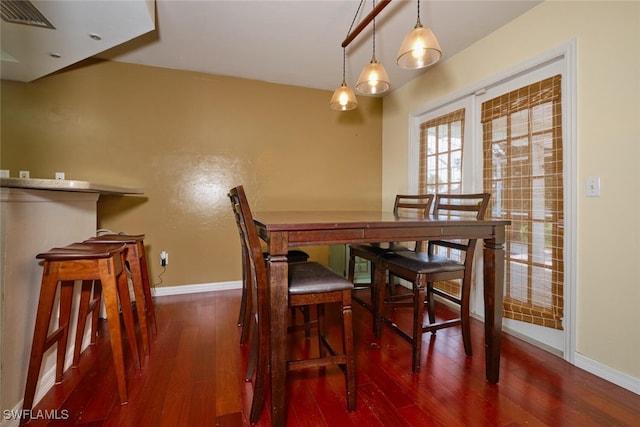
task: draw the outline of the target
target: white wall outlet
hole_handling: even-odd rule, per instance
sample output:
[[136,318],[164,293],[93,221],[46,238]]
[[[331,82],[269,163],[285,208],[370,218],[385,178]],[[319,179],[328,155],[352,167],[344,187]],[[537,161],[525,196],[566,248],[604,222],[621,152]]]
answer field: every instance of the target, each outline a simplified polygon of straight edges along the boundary
[[30,178],[30,172],[28,171],[19,171],[19,178],[28,179]]
[[10,170],[6,170],[2,169],[1,171],[0,169],[0,177],[5,178],[9,178],[10,176]]
[[168,252],[163,250],[160,254],[161,264],[163,267],[167,265],[168,265]]
[[586,184],[585,195],[588,197],[599,197],[600,195],[600,177],[588,177],[586,180]]
[[55,172],[55,179],[58,180],[64,180],[65,178],[65,173],[63,172]]

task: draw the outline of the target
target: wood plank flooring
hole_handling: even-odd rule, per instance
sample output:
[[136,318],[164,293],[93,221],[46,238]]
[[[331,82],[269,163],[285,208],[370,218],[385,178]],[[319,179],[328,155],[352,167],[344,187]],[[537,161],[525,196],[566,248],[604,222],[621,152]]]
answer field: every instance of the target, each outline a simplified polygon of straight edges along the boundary
[[[640,396],[601,379],[569,364],[557,357],[510,336],[503,335],[501,374],[498,386],[485,382],[483,325],[477,321],[473,322],[474,357],[464,356],[459,327],[424,335],[421,373],[411,373],[411,351],[408,344],[386,327],[379,342],[371,333],[371,314],[354,302],[355,341],[357,358],[357,412],[347,413],[343,374],[336,368],[292,373],[288,378],[287,426],[572,426],[640,426]],[[129,404],[120,406],[106,328],[103,324],[98,344],[89,348],[82,354],[80,367],[66,371],[63,383],[54,387],[35,408],[70,415],[66,420],[32,420],[28,426],[247,426],[253,386],[243,380],[248,348],[239,346],[239,329],[236,324],[241,291],[216,292],[156,298],[158,334],[152,341],[150,357],[145,358],[142,370],[137,373],[127,353]],[[303,333],[290,337],[291,348],[297,355],[315,352],[314,340],[306,341]],[[258,426],[270,426],[269,411],[265,410]],[[438,317],[451,315],[445,308],[439,307]],[[401,308],[397,313],[399,323],[407,320]],[[331,333],[339,338],[339,328]]]

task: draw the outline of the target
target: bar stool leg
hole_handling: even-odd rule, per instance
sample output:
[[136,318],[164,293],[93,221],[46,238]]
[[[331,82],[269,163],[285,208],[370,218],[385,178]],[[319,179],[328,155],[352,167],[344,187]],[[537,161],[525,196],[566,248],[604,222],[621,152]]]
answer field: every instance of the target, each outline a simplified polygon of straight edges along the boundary
[[123,405],[128,403],[124,364],[124,360],[122,344],[122,338],[120,326],[120,316],[118,308],[118,297],[116,288],[115,278],[109,277],[103,282],[103,298],[104,300],[113,358],[119,392],[120,400],[121,404]]
[[[68,330],[73,282],[62,282],[60,304],[61,309],[60,326],[48,337],[48,333],[58,282],[56,276],[50,272],[51,266],[45,263],[38,304],[28,371],[23,402],[23,408],[26,415],[33,405],[35,393],[44,353],[57,340],[57,351],[56,382],[60,382],[64,365],[64,354],[66,350],[66,338]],[[63,336],[65,338],[63,347],[62,340]]]
[[69,332],[71,306],[73,297],[74,285],[74,281],[62,281],[60,286],[59,315],[59,324],[58,329],[61,331],[58,339],[57,348],[56,384],[61,382],[64,369]]
[[123,273],[117,279],[117,284],[118,294],[121,306],[125,308],[122,309],[122,315],[124,322],[126,331],[136,366],[139,371],[141,368],[141,360],[138,349],[133,312],[131,309],[131,300],[130,300],[128,283],[126,274],[123,267]]
[[147,319],[145,306],[148,305],[145,303],[144,286],[142,282],[141,268],[139,258],[137,254],[132,254],[135,256],[129,257],[129,266],[131,273],[136,304],[136,308],[142,337],[143,351],[145,355],[149,355],[149,343],[150,345],[147,323]]
[[95,345],[98,330],[99,312],[102,298],[101,283],[99,280],[84,280],[82,284],[79,308],[79,312],[76,333],[73,362],[72,366],[77,367],[79,363],[80,354],[86,325],[86,317],[91,313],[91,330],[90,345]]
[[153,300],[152,295],[150,289],[150,284],[147,265],[146,257],[143,243],[140,242],[139,252],[140,268],[145,298],[144,298],[146,310],[154,335],[157,335],[157,327]]
[[91,304],[89,308],[92,312],[92,333],[90,343],[91,345],[95,345],[97,340],[99,325],[99,320],[100,310],[102,306],[102,285],[100,280],[94,280],[94,286],[93,295],[94,299]]

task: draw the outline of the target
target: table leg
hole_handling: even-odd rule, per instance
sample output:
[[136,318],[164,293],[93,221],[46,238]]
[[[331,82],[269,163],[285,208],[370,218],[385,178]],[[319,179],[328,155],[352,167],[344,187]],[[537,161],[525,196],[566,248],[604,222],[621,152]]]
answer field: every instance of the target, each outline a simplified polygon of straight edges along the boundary
[[486,381],[496,384],[499,380],[503,303],[504,281],[504,251],[503,247],[504,237],[504,227],[500,235],[501,239],[498,238],[485,240],[484,245],[483,259],[484,263],[484,293],[485,315],[485,344],[486,366]]
[[273,427],[285,426],[286,416],[286,350],[287,328],[288,298],[288,266],[286,254],[288,250],[286,236],[279,236],[273,232],[270,239],[269,274],[269,283],[270,329],[271,338],[270,343],[271,402],[271,419]]

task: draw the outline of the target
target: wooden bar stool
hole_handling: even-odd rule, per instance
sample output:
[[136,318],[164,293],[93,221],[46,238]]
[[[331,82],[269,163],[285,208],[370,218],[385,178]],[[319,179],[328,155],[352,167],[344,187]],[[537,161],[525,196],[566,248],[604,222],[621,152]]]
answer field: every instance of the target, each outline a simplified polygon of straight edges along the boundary
[[157,335],[157,329],[148,273],[144,244],[144,239],[145,235],[130,235],[108,234],[88,239],[83,243],[116,244],[126,244],[127,249],[126,254],[126,260],[130,270],[136,302],[136,309],[142,337],[144,354],[149,355],[149,343],[148,322],[150,323],[153,333]]
[[[73,295],[74,281],[82,280],[84,285],[98,280],[102,287],[102,294],[106,309],[111,345],[121,404],[127,404],[127,394],[118,298],[121,303],[123,317],[132,355],[139,370],[140,363],[127,280],[124,267],[126,244],[105,245],[101,244],[75,243],[62,248],[53,248],[47,252],[38,254],[35,258],[44,260],[43,273],[24,397],[23,406],[24,414],[28,414],[32,406],[44,352],[57,342],[56,383],[60,383],[62,379]],[[57,329],[48,334],[58,282],[60,285],[60,300],[59,323]]]

